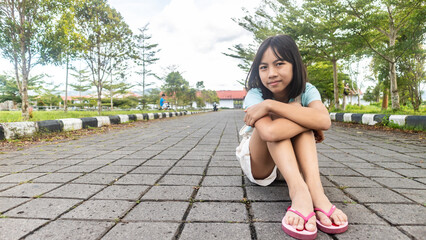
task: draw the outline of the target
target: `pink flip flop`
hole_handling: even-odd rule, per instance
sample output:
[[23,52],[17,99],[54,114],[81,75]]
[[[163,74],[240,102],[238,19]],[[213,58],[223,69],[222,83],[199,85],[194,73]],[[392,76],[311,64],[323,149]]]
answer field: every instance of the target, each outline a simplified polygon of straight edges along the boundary
[[[348,222],[345,222],[345,223],[341,225],[337,225],[333,223],[329,226],[327,226],[321,223],[319,219],[316,220],[316,221],[318,229],[322,231],[323,232],[330,234],[336,234],[345,232],[348,228]],[[325,212],[325,211],[319,208],[314,208],[315,211],[320,211],[330,218],[330,217],[333,213],[335,211],[336,207],[337,206],[333,205],[330,210],[329,212]]]
[[[282,229],[285,233],[294,238],[304,240],[312,240],[316,238],[317,234],[317,229],[313,232],[309,231],[305,229],[301,230],[298,230],[292,226],[286,223],[285,222],[284,217],[282,220]],[[305,223],[312,217],[316,215],[314,212],[311,213],[306,217],[301,213],[294,209],[290,207],[288,207],[287,211],[290,211],[298,215],[304,219]]]

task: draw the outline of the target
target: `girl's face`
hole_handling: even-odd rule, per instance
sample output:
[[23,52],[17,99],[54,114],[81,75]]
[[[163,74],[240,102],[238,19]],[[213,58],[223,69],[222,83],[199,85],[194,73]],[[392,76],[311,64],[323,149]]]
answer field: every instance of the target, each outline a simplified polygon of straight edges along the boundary
[[269,47],[265,52],[262,57],[261,62],[259,66],[259,74],[262,84],[268,89],[272,92],[275,99],[281,101],[287,101],[290,100],[286,98],[286,89],[292,80],[293,76],[293,65],[289,62],[282,60],[278,59],[275,55],[272,49]]

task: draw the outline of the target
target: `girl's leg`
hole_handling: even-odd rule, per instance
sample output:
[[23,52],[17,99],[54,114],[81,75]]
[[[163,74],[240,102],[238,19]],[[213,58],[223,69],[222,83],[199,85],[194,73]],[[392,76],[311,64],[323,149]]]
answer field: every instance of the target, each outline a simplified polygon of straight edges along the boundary
[[[312,201],[308,187],[301,176],[294,152],[292,144],[290,140],[285,140],[277,142],[264,142],[259,136],[255,130],[252,135],[250,142],[251,163],[253,176],[256,178],[264,178],[270,175],[275,165],[277,166],[287,183],[289,189],[290,197],[292,201],[292,207],[306,216],[313,211]],[[292,212],[288,211],[285,217],[287,224],[291,225],[297,229],[302,230],[305,228],[309,231],[314,231],[316,228],[314,217],[310,219],[306,225],[301,217]]]
[[275,166],[275,164],[269,152],[266,142],[261,139],[256,129],[255,128],[250,139],[249,146],[250,152],[251,166],[252,174],[255,179],[263,179],[269,176],[272,172]]
[[[317,153],[315,139],[312,131],[308,131],[298,135],[292,139],[296,156],[303,175],[310,192],[314,206],[322,209],[328,211],[333,206],[324,193],[320,178]],[[335,224],[339,225],[342,223],[347,221],[347,217],[340,209],[336,209],[330,217]],[[328,226],[332,224],[327,216],[321,212],[317,211],[317,217],[321,222],[323,224]]]

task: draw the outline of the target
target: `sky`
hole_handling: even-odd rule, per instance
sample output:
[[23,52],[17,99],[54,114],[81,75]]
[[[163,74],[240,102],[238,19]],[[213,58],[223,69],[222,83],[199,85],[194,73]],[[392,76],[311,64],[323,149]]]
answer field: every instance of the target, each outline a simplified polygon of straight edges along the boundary
[[[134,33],[139,33],[138,29],[149,23],[148,34],[152,35],[151,43],[157,43],[161,51],[156,55],[160,59],[155,66],[151,65],[151,70],[161,77],[168,73],[164,69],[174,64],[193,88],[198,81],[203,81],[206,89],[217,90],[242,90],[243,86],[236,81],[246,79],[246,73],[238,68],[239,60],[227,57],[223,53],[236,44],[246,44],[253,43],[253,35],[239,26],[232,19],[244,16],[243,7],[251,11],[260,6],[262,0],[109,0],[109,5],[119,11]],[[37,66],[32,70],[32,74],[49,73],[52,77],[46,82],[65,83],[65,67],[45,66]],[[0,58],[0,73],[6,71],[12,74],[13,66],[7,61]],[[128,82],[140,81],[141,77],[135,74],[128,76]],[[160,81],[152,78],[147,80],[157,82],[156,87],[162,86]],[[73,82],[72,77],[69,82]]]

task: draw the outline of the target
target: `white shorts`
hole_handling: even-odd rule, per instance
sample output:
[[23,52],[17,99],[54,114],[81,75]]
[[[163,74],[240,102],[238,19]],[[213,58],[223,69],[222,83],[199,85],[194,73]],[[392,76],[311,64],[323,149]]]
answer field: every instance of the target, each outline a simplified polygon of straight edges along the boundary
[[252,174],[251,167],[250,153],[249,146],[250,140],[253,130],[253,129],[245,125],[240,131],[240,135],[243,137],[239,145],[236,149],[236,156],[239,162],[244,173],[250,181],[256,184],[263,186],[268,186],[276,179],[280,180],[284,180],[276,165],[270,175],[264,179],[255,179]]

